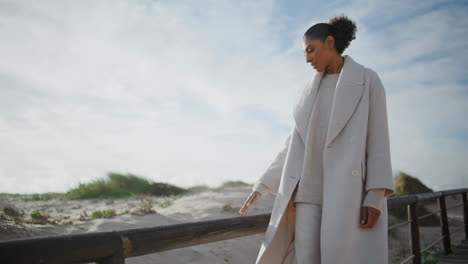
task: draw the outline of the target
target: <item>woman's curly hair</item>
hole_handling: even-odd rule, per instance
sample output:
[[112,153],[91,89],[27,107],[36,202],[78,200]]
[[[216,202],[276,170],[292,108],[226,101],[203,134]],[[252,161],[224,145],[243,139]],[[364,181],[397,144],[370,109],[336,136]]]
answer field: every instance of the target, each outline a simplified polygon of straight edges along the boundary
[[323,43],[328,35],[332,35],[335,39],[335,46],[338,53],[342,54],[347,47],[349,46],[351,41],[356,38],[355,36],[357,28],[355,22],[349,19],[346,15],[331,17],[328,23],[318,23],[311,27],[305,32],[304,36],[307,40],[320,39]]
[[355,23],[346,16],[342,15],[343,16],[332,17],[328,23],[333,26],[334,30],[333,36],[335,39],[335,45],[337,50],[339,54],[342,54],[344,50],[348,47],[351,41],[356,38],[355,36],[357,28]]

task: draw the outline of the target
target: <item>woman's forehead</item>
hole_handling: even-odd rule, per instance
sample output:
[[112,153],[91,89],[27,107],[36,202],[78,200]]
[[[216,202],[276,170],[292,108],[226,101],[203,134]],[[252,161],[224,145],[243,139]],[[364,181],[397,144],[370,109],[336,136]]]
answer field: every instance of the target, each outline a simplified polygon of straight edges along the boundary
[[302,44],[304,50],[305,49],[309,46],[309,47],[313,47],[319,43],[316,43],[321,41],[317,40],[307,40],[305,38]]

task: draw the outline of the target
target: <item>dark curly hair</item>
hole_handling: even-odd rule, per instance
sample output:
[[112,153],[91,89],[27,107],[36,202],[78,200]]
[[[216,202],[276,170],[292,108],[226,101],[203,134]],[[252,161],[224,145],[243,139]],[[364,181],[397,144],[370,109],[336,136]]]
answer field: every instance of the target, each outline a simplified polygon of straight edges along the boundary
[[355,22],[349,19],[347,16],[342,15],[340,16],[336,16],[331,18],[328,23],[318,23],[314,25],[307,30],[304,35],[304,39],[309,40],[320,39],[323,43],[327,37],[327,36],[332,35],[335,39],[335,47],[340,56],[349,45],[352,40],[356,38],[355,36],[357,28]]

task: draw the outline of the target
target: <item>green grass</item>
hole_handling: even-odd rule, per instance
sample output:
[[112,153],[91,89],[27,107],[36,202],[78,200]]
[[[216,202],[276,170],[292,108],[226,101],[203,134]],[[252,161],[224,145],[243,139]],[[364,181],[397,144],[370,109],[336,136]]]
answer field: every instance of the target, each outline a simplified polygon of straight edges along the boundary
[[77,187],[72,189],[65,193],[65,197],[69,199],[79,199],[102,198],[125,198],[134,195],[152,195],[159,196],[178,195],[187,191],[185,189],[172,185],[164,183],[157,183],[151,182],[147,179],[130,174],[122,175],[124,174],[111,173],[107,173],[107,179],[98,179],[86,184],[81,184]]
[[117,215],[116,211],[114,209],[111,209],[107,210],[98,210],[93,212],[91,216],[92,219],[103,218],[110,218]]
[[[235,181],[226,181],[218,187],[212,188],[206,185],[198,185],[190,187],[186,189],[170,184],[151,181],[142,177],[131,174],[122,174],[110,172],[104,178],[96,179],[87,183],[82,183],[64,193],[53,192],[29,194],[7,193],[0,193],[0,197],[5,196],[5,197],[20,198],[26,201],[35,201],[55,199],[64,200],[92,199],[111,198],[127,198],[133,196],[166,196],[171,199],[177,199],[189,192],[218,191],[225,188],[236,187],[245,187],[253,185],[239,180]],[[163,203],[159,207],[165,207],[171,205]]]
[[187,191],[194,192],[200,192],[209,191],[212,189],[209,186],[205,185],[197,185],[187,188]]
[[19,217],[24,215],[24,211],[20,210],[18,210],[14,208],[9,205],[5,205],[7,206],[4,206],[3,211],[6,215],[14,217]]
[[20,198],[25,201],[38,201],[42,200],[59,199],[66,199],[64,193],[52,192],[48,192],[46,193],[41,193],[27,194],[7,193],[0,193],[0,197],[5,197]]
[[220,186],[212,189],[215,191],[220,190],[226,188],[237,187],[241,187],[252,186],[252,184],[249,184],[242,181],[226,181]]
[[166,208],[171,205],[172,205],[172,201],[168,200],[165,201],[158,204],[161,208]]
[[[25,223],[34,224],[41,224],[43,225],[55,222],[53,218],[51,218],[51,216],[43,212],[36,210],[30,214],[31,220],[28,220],[24,221]],[[15,222],[19,221],[21,220],[17,218],[16,220],[15,218]]]
[[46,220],[50,218],[50,215],[47,214],[40,211],[36,211],[38,210],[34,211],[30,214],[30,215],[32,219],[39,220]]
[[430,248],[424,252],[421,253],[422,259],[422,264],[437,264],[440,262],[435,258],[437,258],[443,254],[443,250],[434,248]]
[[130,213],[133,215],[140,215],[153,214],[157,213],[155,209],[153,207],[153,202],[149,199],[142,199],[142,205],[138,208]]
[[49,193],[31,194],[28,198],[31,200],[35,201],[44,200],[59,199],[63,199],[65,198],[63,193],[51,192],[47,192]]
[[409,195],[409,194],[400,188],[396,188],[395,193],[391,196],[393,197],[397,197],[402,196]]

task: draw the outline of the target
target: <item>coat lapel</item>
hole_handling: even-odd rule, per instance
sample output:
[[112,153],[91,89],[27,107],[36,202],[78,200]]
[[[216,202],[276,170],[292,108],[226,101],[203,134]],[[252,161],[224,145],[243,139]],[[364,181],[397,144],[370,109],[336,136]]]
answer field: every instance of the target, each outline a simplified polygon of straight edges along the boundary
[[[326,145],[329,145],[344,127],[351,116],[359,101],[364,91],[364,67],[360,64],[356,62],[348,55],[344,55],[345,59],[344,64],[339,76],[335,90],[332,106],[330,120],[326,142]],[[297,102],[294,107],[294,116],[298,130],[304,144],[306,144],[307,130],[309,125],[311,112],[316,98],[320,82],[324,72],[316,72],[313,77],[300,94]]]
[[316,72],[313,76],[311,81],[308,82],[302,91],[299,95],[297,102],[294,107],[294,115],[297,129],[302,140],[305,145],[308,125],[315,98],[316,98],[320,81],[323,75],[323,72]]

